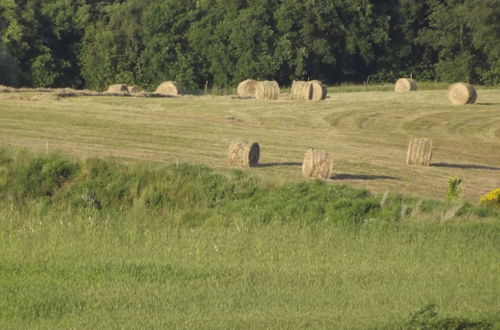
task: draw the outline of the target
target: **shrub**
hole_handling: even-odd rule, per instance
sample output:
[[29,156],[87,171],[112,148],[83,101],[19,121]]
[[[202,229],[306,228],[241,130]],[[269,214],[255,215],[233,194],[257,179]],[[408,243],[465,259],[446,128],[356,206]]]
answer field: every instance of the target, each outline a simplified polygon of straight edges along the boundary
[[496,208],[500,208],[500,189],[496,189],[481,197],[480,200],[480,205],[486,207]]

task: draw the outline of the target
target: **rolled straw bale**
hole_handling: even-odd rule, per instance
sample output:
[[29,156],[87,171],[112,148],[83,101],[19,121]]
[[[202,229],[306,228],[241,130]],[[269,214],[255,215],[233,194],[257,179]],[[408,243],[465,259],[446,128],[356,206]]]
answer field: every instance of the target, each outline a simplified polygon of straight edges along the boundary
[[109,87],[107,91],[109,93],[120,93],[120,94],[124,93],[128,93],[128,90],[127,85],[123,84],[116,84],[109,86]]
[[275,100],[279,99],[280,91],[279,84],[275,81],[260,81],[256,83],[255,94],[256,98],[258,99]]
[[128,92],[131,94],[138,94],[144,91],[141,87],[133,85],[132,86],[128,86]]
[[252,79],[248,79],[243,81],[238,85],[237,91],[237,95],[241,97],[253,97],[255,96],[256,84],[258,82]]
[[408,148],[407,155],[406,163],[409,165],[413,165],[430,166],[431,162],[432,154],[432,140],[425,138],[411,138]]
[[395,85],[395,91],[398,92],[405,92],[416,91],[417,89],[417,85],[416,81],[410,78],[401,78],[399,79],[398,79]]
[[180,94],[180,89],[176,82],[172,81],[165,81],[158,86],[155,92],[156,93],[176,96]]
[[245,140],[239,139],[233,141],[230,145],[228,150],[228,154],[229,164],[233,166],[246,167],[254,167],[258,165],[260,153],[260,145],[256,142],[249,142]]
[[307,100],[318,101],[326,99],[327,91],[326,87],[321,82],[317,80],[311,81],[295,81],[292,83],[291,94],[291,99],[296,100]]
[[327,90],[326,86],[321,83],[321,82],[317,80],[314,80],[309,82],[309,100],[315,101],[319,101],[324,100],[326,99],[327,91]]
[[290,94],[292,100],[308,100],[310,95],[310,87],[306,81],[293,81]]
[[305,154],[304,160],[302,166],[302,172],[303,176],[307,177],[320,178],[326,179],[330,178],[333,172],[333,163],[332,159],[331,154],[320,150],[308,149]]
[[449,87],[448,94],[448,100],[455,105],[459,105],[472,104],[476,102],[477,96],[477,92],[475,88],[471,85],[464,83],[455,83]]

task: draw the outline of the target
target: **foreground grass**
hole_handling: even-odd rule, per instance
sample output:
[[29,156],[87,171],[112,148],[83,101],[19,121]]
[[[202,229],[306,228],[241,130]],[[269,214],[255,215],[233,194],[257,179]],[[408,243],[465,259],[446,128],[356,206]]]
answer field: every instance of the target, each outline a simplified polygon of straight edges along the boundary
[[2,238],[0,326],[4,328],[222,328],[303,328],[308,326],[330,328],[402,328],[414,312],[431,303],[436,303],[442,315],[499,324],[498,311],[498,230],[487,226],[448,225],[402,225],[395,228],[365,228],[356,232],[341,230],[332,226],[303,227],[296,224],[256,227],[149,229],[142,222],[151,220],[136,216],[118,225],[90,224],[103,219],[73,219],[69,223]]
[[482,322],[483,328],[500,324],[498,294],[500,212],[467,205],[446,221],[440,215],[451,206],[433,201],[423,202],[395,194],[385,198],[343,186],[331,186],[320,182],[275,184],[238,172],[218,174],[205,167],[182,165],[159,166],[150,164],[124,165],[98,160],[73,161],[57,156],[34,156],[29,153],[4,152],[0,156],[0,327],[5,328],[320,328],[408,328],[412,314],[431,304],[436,304],[440,314],[458,322]]

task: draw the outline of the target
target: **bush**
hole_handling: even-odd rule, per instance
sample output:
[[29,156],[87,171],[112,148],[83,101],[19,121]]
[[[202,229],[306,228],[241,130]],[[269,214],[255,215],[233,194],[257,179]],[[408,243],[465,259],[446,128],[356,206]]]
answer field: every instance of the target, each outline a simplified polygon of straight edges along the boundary
[[480,205],[485,207],[494,208],[500,208],[500,189],[496,189],[481,197],[480,200]]

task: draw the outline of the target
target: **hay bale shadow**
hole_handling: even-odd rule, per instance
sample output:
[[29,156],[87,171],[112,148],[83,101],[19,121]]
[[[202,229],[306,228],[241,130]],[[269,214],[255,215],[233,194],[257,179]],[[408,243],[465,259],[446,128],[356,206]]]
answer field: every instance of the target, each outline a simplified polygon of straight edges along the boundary
[[439,167],[451,168],[466,169],[472,169],[485,170],[489,170],[500,171],[500,167],[494,167],[481,165],[469,164],[460,164],[440,163],[434,163],[430,166]]
[[253,99],[256,97],[252,96],[230,96],[231,99],[244,100]]
[[297,167],[302,166],[302,163],[298,162],[276,162],[272,163],[262,163],[257,166],[260,167],[265,167],[263,168],[270,167],[274,167],[289,166],[293,166]]
[[400,178],[390,176],[380,175],[375,175],[355,174],[336,174],[330,179],[337,180],[400,180]]

